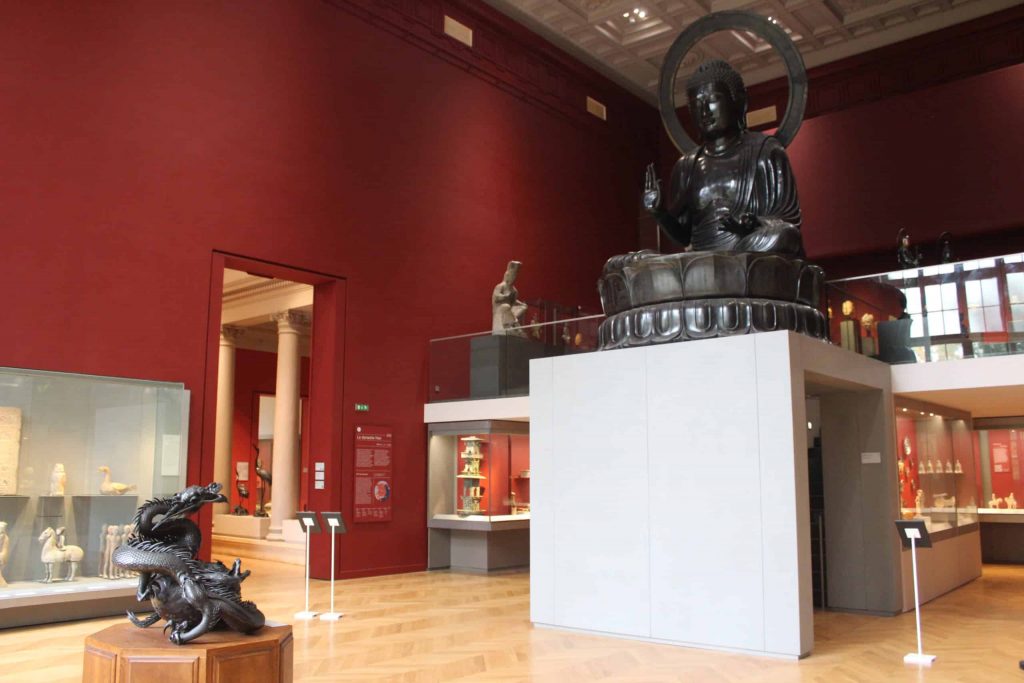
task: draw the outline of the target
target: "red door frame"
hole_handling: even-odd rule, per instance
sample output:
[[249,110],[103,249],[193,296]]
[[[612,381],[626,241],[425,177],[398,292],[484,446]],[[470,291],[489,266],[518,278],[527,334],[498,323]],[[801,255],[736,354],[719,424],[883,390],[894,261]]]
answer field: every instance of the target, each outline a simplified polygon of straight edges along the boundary
[[[314,299],[310,369],[308,441],[311,458],[325,463],[327,485],[320,491],[304,480],[314,476],[312,471],[300,473],[300,488],[308,487],[308,510],[342,510],[341,492],[345,474],[342,469],[342,437],[344,426],[344,382],[346,282],[343,277],[299,269],[271,262],[218,251],[212,253],[207,340],[207,351],[202,414],[200,418],[200,457],[189,457],[187,475],[189,485],[212,481],[213,470],[220,327],[224,268],[230,268],[265,277],[281,279],[308,284],[314,287]],[[329,576],[330,570],[327,533],[312,537],[311,556],[311,574],[319,578]],[[199,515],[200,528],[204,530],[201,556],[209,557],[212,514],[207,505]]]

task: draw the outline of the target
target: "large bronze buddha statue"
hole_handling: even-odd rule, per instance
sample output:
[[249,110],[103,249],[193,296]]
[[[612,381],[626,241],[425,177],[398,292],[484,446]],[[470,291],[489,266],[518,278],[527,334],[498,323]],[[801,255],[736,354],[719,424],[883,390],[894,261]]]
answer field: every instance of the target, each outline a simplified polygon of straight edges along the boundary
[[[799,128],[805,96],[806,72],[797,50],[781,28],[768,19],[743,11],[711,14],[692,24],[672,45],[663,67],[660,89],[661,115],[670,136],[684,154],[674,166],[665,203],[652,165],[647,168],[642,197],[643,206],[671,238],[688,249],[683,253],[663,255],[646,250],[608,258],[598,285],[606,317],[599,329],[599,344],[602,350],[778,330],[789,330],[824,339],[827,327],[821,308],[822,269],[805,262],[801,233],[801,213],[794,176],[785,149]],[[701,138],[695,146],[678,124],[672,97],[675,73],[687,48],[712,31],[728,29],[756,30],[781,52],[790,74],[790,105],[775,136],[746,129],[747,92],[739,73],[720,59],[702,63],[686,83],[689,110]]]
[[747,95],[741,76],[723,60],[702,63],[687,83],[688,108],[701,137],[701,145],[680,157],[672,172],[668,207],[661,210],[661,193],[652,166],[648,167],[643,197],[644,206],[675,241],[694,250],[765,252],[799,255],[803,252],[800,231],[801,215],[795,180],[784,147],[776,138],[748,130],[746,125]]

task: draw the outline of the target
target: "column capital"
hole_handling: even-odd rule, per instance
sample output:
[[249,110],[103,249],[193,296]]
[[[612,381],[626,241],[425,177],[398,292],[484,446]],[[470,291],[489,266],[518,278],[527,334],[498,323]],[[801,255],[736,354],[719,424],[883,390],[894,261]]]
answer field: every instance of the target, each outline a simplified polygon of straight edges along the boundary
[[221,345],[225,345],[234,346],[237,342],[244,334],[244,329],[242,328],[229,325],[222,325],[220,331],[220,341]]
[[271,319],[277,323],[279,333],[284,332],[299,332],[301,328],[308,327],[311,323],[310,317],[307,313],[297,310],[287,310],[275,313],[271,315]]

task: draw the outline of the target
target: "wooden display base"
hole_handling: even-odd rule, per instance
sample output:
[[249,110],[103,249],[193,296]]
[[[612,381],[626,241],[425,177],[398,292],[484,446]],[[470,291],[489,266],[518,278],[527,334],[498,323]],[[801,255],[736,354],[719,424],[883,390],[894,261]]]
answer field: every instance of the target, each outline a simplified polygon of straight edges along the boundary
[[292,683],[293,649],[292,628],[288,625],[266,626],[255,634],[247,636],[230,631],[218,631],[204,635],[194,642],[181,646],[170,643],[159,624],[147,629],[141,629],[129,623],[123,623],[97,632],[86,639],[82,683]]

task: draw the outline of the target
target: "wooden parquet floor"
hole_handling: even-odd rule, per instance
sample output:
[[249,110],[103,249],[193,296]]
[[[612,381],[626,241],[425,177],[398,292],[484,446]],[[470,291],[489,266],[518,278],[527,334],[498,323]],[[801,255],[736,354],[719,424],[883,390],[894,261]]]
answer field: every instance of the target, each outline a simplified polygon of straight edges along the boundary
[[[450,681],[571,683],[581,681],[653,683],[670,682],[775,682],[808,681],[834,683],[894,681],[963,682],[1024,681],[1017,661],[1024,657],[1024,566],[986,566],[983,578],[931,603],[922,611],[926,651],[939,656],[932,669],[904,667],[901,657],[915,647],[913,613],[891,618],[835,613],[815,614],[815,654],[800,662],[745,656],[535,628],[529,624],[529,576],[522,573],[486,577],[442,572],[406,574],[338,582],[338,608],[347,615],[339,622],[295,623],[295,681],[436,683]],[[98,620],[0,631],[0,682],[57,683],[80,681],[85,636],[121,619]],[[247,598],[254,599],[272,620],[292,623],[292,614],[301,608],[303,584],[300,567],[252,560],[243,564],[254,572],[245,585]],[[323,610],[328,602],[328,583],[314,581],[312,605]]]

